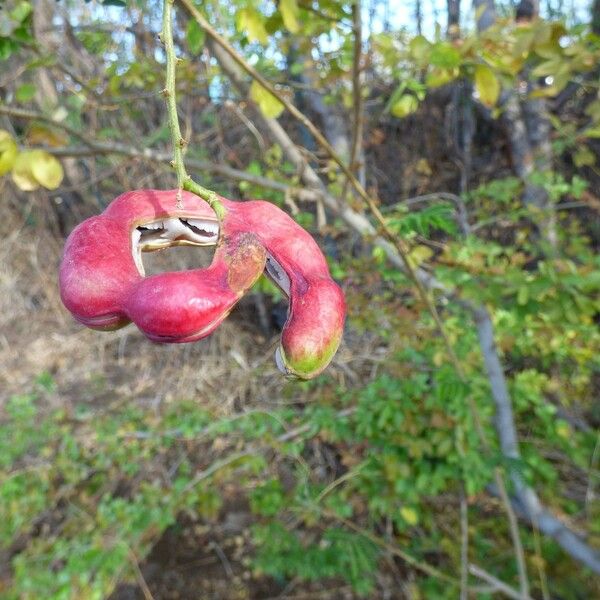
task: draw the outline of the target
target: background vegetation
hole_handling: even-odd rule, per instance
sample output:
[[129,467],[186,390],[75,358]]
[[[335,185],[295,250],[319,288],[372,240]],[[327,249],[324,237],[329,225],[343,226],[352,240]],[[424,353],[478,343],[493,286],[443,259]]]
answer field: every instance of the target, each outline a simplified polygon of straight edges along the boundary
[[[79,328],[60,304],[55,276],[64,238],[78,221],[97,213],[122,191],[144,187],[171,188],[175,183],[164,99],[165,54],[159,38],[162,4],[152,1],[4,0],[0,13],[0,598],[172,598],[591,598],[600,596],[599,399],[600,389],[600,142],[600,5],[515,3],[458,3],[313,0],[175,2],[178,99],[188,169],[197,181],[231,198],[265,198],[288,210],[319,242],[348,298],[349,316],[343,345],[329,370],[312,382],[288,382],[278,374],[271,359],[287,306],[267,280],[260,283],[213,336],[195,345],[155,346],[130,327],[108,335]],[[211,256],[176,249],[143,258],[148,272],[207,264]]]

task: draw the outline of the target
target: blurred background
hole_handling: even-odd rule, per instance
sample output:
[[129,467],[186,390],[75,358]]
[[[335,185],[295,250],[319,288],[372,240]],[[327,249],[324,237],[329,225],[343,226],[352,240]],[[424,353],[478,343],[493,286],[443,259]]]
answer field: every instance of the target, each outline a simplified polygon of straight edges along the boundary
[[[159,1],[4,0],[0,7],[0,595],[3,599],[181,599],[496,598],[585,599],[600,597],[599,429],[600,419],[600,4],[598,0],[446,1],[236,0],[174,3],[178,102],[188,170],[199,183],[233,199],[263,198],[279,205],[315,236],[346,296],[349,312],[343,344],[327,371],[311,382],[286,381],[272,360],[288,310],[285,298],[264,277],[209,339],[192,344],[156,346],[131,326],[109,333],[87,330],[75,322],[59,301],[57,271],[65,238],[76,224],[100,211],[127,189],[175,187],[164,98],[165,54],[160,40],[162,5]],[[147,273],[207,266],[212,251],[176,248],[143,256]],[[395,248],[379,238],[377,220],[335,159],[350,167],[419,277],[421,292],[403,268]],[[230,42],[235,54],[274,85],[278,98],[245,72],[201,24],[203,18]],[[330,143],[335,156],[280,101],[293,102]]]

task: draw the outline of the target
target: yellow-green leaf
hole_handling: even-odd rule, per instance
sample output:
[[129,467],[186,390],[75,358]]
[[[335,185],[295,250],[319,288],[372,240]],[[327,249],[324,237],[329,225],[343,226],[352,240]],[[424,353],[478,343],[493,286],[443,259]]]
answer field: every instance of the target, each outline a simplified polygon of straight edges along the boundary
[[15,94],[15,99],[20,103],[25,103],[31,100],[34,96],[36,92],[37,88],[34,84],[26,83],[17,88]]
[[555,428],[558,435],[563,439],[568,440],[571,438],[572,434],[571,428],[567,422],[563,420],[559,420],[556,424]]
[[399,511],[402,518],[405,522],[414,527],[418,522],[418,515],[415,509],[407,506],[402,506]]
[[481,101],[484,105],[490,108],[496,105],[500,92],[500,84],[495,74],[490,67],[484,64],[478,64],[475,68],[475,87]]
[[428,62],[431,50],[431,45],[429,41],[422,35],[418,35],[410,41],[409,46],[410,51],[416,62],[420,65],[426,65]]
[[415,95],[409,94],[404,94],[392,105],[391,110],[391,114],[396,117],[401,118],[405,117],[415,112],[418,108],[419,104],[418,100]]
[[591,127],[584,131],[583,134],[585,137],[592,138],[600,138],[600,126],[595,126],[597,127]]
[[284,25],[291,33],[298,33],[300,29],[298,21],[299,15],[299,9],[296,0],[280,0],[279,5]]
[[4,175],[12,169],[18,153],[18,149],[15,141],[8,131],[4,130],[0,130],[0,176]]
[[39,188],[39,182],[34,177],[31,168],[31,152],[27,151],[19,154],[14,162],[11,175],[16,186],[23,191],[33,191]]
[[266,117],[272,118],[276,118],[284,111],[284,105],[264,87],[256,81],[253,81],[250,90],[250,97],[259,107],[261,111]]
[[442,68],[433,68],[427,75],[426,79],[426,83],[428,87],[438,87],[444,85],[457,78],[459,74],[459,69],[457,68],[450,69]]
[[529,288],[525,285],[524,285],[520,287],[519,288],[517,292],[517,303],[522,306],[527,304],[529,299]]
[[416,245],[410,252],[408,258],[413,267],[417,267],[427,260],[433,256],[433,250],[427,246],[421,245]]
[[591,166],[595,165],[596,161],[596,157],[594,153],[586,146],[582,146],[577,150],[573,156],[573,160],[576,167],[580,168],[586,166]]
[[52,155],[42,150],[35,150],[30,152],[31,170],[33,176],[38,183],[44,187],[51,190],[57,189],[63,180],[64,172],[61,163]]
[[257,11],[251,8],[245,8],[238,11],[236,18],[236,23],[238,31],[245,31],[247,36],[250,41],[257,41],[265,46],[268,41],[268,33],[265,27],[262,15]]

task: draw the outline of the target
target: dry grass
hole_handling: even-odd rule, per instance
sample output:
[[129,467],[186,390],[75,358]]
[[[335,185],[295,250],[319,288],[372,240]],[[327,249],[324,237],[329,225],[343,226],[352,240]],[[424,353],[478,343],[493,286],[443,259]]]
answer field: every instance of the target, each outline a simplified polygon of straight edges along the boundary
[[[176,398],[194,397],[228,412],[237,403],[253,399],[276,398],[283,382],[275,369],[272,359],[276,338],[266,340],[252,322],[246,323],[241,319],[254,311],[251,300],[245,300],[226,322],[210,337],[195,344],[159,345],[148,342],[133,325],[116,332],[106,333],[88,330],[75,322],[61,304],[57,284],[57,273],[63,241],[43,223],[44,211],[33,205],[29,207],[10,207],[0,225],[0,235],[3,240],[0,252],[0,393],[3,398],[26,390],[41,372],[49,372],[58,384],[57,399],[79,395],[90,381],[104,380],[106,390],[115,394],[169,401]],[[168,251],[164,256],[147,261],[150,272],[170,268],[185,268],[195,256]],[[203,264],[211,258],[204,255]]]

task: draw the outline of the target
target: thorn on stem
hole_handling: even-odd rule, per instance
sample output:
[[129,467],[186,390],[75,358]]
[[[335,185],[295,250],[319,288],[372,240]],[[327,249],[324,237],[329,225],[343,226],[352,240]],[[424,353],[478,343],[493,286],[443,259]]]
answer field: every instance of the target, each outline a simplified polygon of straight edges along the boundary
[[165,89],[162,89],[160,93],[165,97],[168,98],[170,95],[170,91],[168,89],[164,88]]

